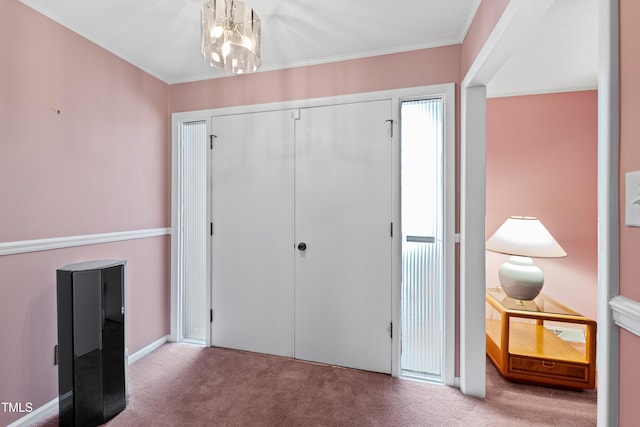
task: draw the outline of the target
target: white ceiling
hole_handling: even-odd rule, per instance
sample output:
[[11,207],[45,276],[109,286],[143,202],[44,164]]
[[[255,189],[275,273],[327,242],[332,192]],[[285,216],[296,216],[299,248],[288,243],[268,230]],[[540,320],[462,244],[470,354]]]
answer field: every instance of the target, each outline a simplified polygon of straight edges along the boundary
[[487,89],[488,95],[493,97],[526,94],[593,89],[597,88],[598,48],[597,23],[597,0],[555,0],[549,10],[538,24],[536,28],[521,44],[488,85]]
[[[476,0],[250,0],[246,2],[262,19],[262,71],[267,70],[451,44],[461,42],[480,2]],[[200,52],[200,9],[205,0],[22,0],[22,2],[166,82],[173,83],[219,77],[225,75],[205,63]]]
[[[262,71],[461,43],[481,1],[478,0],[246,0],[262,20]],[[200,54],[200,10],[203,0],[22,0],[22,2],[167,83],[174,83],[222,77],[224,73],[209,66]],[[596,0],[556,0],[536,35],[529,38],[489,86],[489,95],[553,91],[576,87],[595,87],[595,73],[597,68],[595,24]]]

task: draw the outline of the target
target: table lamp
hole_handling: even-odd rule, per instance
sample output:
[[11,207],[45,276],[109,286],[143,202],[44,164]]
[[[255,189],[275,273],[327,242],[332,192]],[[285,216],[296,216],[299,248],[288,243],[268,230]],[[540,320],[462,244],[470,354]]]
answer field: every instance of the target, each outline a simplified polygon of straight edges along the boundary
[[499,268],[499,278],[502,287],[507,296],[520,300],[532,300],[540,293],[544,282],[544,275],[542,271],[533,261],[530,257],[554,258],[567,256],[567,254],[540,221],[535,217],[510,216],[486,242],[486,249],[495,252],[507,254],[512,256]]

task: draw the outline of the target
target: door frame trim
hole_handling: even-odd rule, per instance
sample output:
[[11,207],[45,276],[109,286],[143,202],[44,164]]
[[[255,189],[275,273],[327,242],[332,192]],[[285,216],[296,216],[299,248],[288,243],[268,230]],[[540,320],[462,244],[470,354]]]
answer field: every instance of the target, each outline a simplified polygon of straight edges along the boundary
[[511,0],[493,29],[462,81],[461,88],[461,149],[460,222],[461,236],[460,259],[460,386],[463,393],[478,397],[485,397],[486,393],[485,290],[485,233],[486,197],[486,86],[524,38],[537,25],[538,21],[552,4],[554,0]]
[[[442,96],[445,101],[445,173],[444,254],[445,269],[444,273],[445,287],[444,306],[445,320],[443,382],[452,387],[455,383],[455,348],[456,342],[455,319],[455,140],[456,127],[455,105],[455,83],[441,84],[299,100],[247,105],[173,113],[172,119],[172,225],[171,264],[171,322],[170,341],[178,340],[178,288],[177,273],[179,230],[178,222],[180,194],[179,153],[181,126],[186,122],[205,120],[210,124],[210,117],[235,114],[304,108],[387,99],[392,101],[392,119],[396,126],[399,122],[401,100],[435,96]],[[392,262],[391,304],[392,322],[396,325],[395,330],[401,333],[400,303],[401,287],[401,237],[396,232],[392,239]],[[392,156],[392,205],[391,220],[396,224],[400,224],[400,165],[399,132],[394,132]],[[392,376],[399,376],[400,346],[399,334],[395,333],[392,342]],[[207,311],[211,309],[210,291],[211,287],[210,261],[208,261],[208,304]],[[210,322],[206,322],[208,326],[206,345],[211,346]],[[206,258],[210,260],[210,248]]]
[[619,186],[620,168],[619,164],[620,146],[620,85],[619,62],[619,0],[598,0],[598,45],[599,52],[598,87],[598,258],[597,380],[598,386],[597,411],[597,422],[599,426],[619,425],[619,368],[620,342],[619,329],[614,319],[615,314],[610,304],[615,301],[620,292],[620,221]]
[[[470,121],[483,120],[486,112],[486,96],[477,96],[476,91],[485,91],[487,84],[510,55],[516,45],[533,27],[550,5],[551,0],[511,0],[463,81],[461,89],[461,147],[463,159],[461,169],[461,290],[460,331],[461,389],[466,395],[485,396],[484,295],[479,295],[477,277],[484,279],[484,245],[484,223],[471,225],[469,221],[475,217],[484,217],[486,193],[484,175],[479,172],[485,168],[486,136],[484,132],[478,134],[468,133]],[[618,425],[619,407],[619,344],[618,329],[614,324],[609,303],[619,292],[619,202],[618,198],[619,176],[619,51],[619,0],[598,0],[598,32],[599,66],[598,89],[598,249],[598,319],[597,354],[598,394],[597,413],[598,425]],[[479,150],[478,157],[463,158],[467,149]],[[468,246],[470,238],[477,243],[473,248]],[[482,369],[482,375],[474,372],[474,368]],[[470,185],[477,181],[481,182],[480,187]],[[482,343],[476,339],[479,334],[483,337]]]

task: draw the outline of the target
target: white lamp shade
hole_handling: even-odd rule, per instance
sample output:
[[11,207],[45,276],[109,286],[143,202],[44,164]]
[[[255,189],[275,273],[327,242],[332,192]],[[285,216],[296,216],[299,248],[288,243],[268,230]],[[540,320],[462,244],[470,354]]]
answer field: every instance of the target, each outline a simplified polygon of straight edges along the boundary
[[512,255],[549,258],[556,257],[565,257],[567,254],[540,221],[534,217],[530,217],[512,216],[507,219],[489,239],[486,243],[486,248],[492,251]]

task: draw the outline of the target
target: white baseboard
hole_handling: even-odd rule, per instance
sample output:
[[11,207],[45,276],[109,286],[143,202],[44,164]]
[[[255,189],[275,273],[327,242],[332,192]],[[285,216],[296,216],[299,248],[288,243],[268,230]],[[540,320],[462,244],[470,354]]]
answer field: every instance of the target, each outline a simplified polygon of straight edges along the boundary
[[30,425],[40,420],[45,418],[54,412],[58,410],[58,398],[56,398],[51,401],[40,407],[34,410],[21,418],[10,424],[6,427],[25,427]]
[[128,357],[128,364],[130,365],[141,359],[168,342],[168,336],[164,336],[141,349],[132,355]]
[[[41,420],[58,410],[59,399],[57,398],[41,406],[7,426],[8,427],[26,427]],[[168,341],[168,336],[164,336],[150,344],[128,357],[128,365],[130,365],[141,359],[160,347]]]

